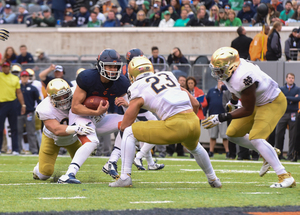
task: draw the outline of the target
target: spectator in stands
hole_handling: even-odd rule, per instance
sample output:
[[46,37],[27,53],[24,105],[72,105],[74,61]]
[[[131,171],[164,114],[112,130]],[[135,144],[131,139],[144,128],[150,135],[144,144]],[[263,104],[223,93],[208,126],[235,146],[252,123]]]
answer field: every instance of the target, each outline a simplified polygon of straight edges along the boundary
[[287,23],[294,22],[300,22],[300,5],[298,5],[292,17],[287,20],[285,24],[286,25],[290,25]]
[[69,2],[68,4],[67,2],[65,10],[65,14],[68,12],[74,13],[72,6]]
[[[93,11],[94,12],[97,14],[97,19],[103,23],[106,21],[106,18],[104,14],[100,12],[100,7],[99,5],[95,5]],[[113,5],[112,8],[113,12],[114,10],[116,14],[118,12],[117,7],[116,5]],[[89,21],[91,21],[91,17],[89,17]],[[116,7],[116,12],[115,10]]]
[[150,20],[146,19],[146,15],[144,11],[143,10],[139,10],[141,11],[138,11],[137,15],[137,19],[134,21],[133,25],[137,27],[145,27],[149,26],[149,21]]
[[50,59],[46,56],[44,51],[42,49],[38,48],[37,50],[36,48],[35,57],[37,58],[35,62],[36,63],[51,63]]
[[[223,91],[227,90],[222,81],[218,80],[218,83],[216,87],[210,89],[208,92],[206,97],[207,101],[207,106],[204,112],[205,116],[207,111],[208,111],[209,116],[215,114],[225,113],[225,110],[222,104]],[[226,120],[225,122],[219,123],[221,124],[210,129],[210,142],[209,157],[213,157],[214,155],[214,150],[216,143],[216,139],[218,138],[218,134],[220,134],[220,136],[223,140],[223,145],[225,149],[226,154],[226,158],[229,158],[229,154],[228,141],[226,134],[227,124]]]
[[73,13],[69,12],[67,12],[61,26],[64,27],[77,27],[77,24],[76,19],[77,18],[73,17]]
[[227,2],[231,5],[231,9],[237,13],[238,11],[242,10],[243,4],[244,4],[244,0],[230,0]]
[[[32,85],[29,81],[29,74],[27,71],[23,71],[20,75],[21,79],[21,89],[24,99],[26,107],[26,113],[22,115],[19,112],[18,119],[18,143],[19,149],[21,152],[22,146],[22,141],[23,135],[24,125],[26,125],[27,138],[29,145],[29,149],[32,154],[38,154],[37,140],[36,138],[35,131],[36,133],[35,124],[35,102],[40,103],[41,100],[39,96],[39,92],[36,87]],[[22,109],[21,108],[21,104],[19,102],[18,104],[18,110]]]
[[276,20],[276,18],[278,18],[280,14],[280,12],[274,10],[276,9],[273,7],[274,6],[268,3],[267,5],[268,7],[268,14],[266,18],[266,21],[269,26],[273,25]]
[[168,10],[164,12],[164,19],[161,20],[158,27],[162,28],[169,27],[173,27],[175,22],[171,17],[171,15],[169,11]]
[[187,26],[214,26],[214,22],[210,21],[206,18],[205,19],[206,11],[201,9],[200,7],[197,12],[197,16],[192,18],[187,24]]
[[292,2],[288,0],[287,2],[286,0],[285,6],[285,10],[282,10],[280,13],[279,19],[278,17],[276,20],[276,21],[280,21],[281,20],[286,21],[293,16],[294,12],[295,12],[292,8]]
[[[178,65],[181,64],[189,64],[189,63],[186,57],[182,54],[181,50],[177,47],[174,47],[170,55],[168,57],[167,61],[170,67],[171,66],[172,66],[171,70],[176,77],[177,78],[181,75],[187,77],[189,74],[189,67],[183,66]],[[172,65],[172,64],[176,64],[177,65]]]
[[[159,55],[159,50],[157,46],[154,46],[151,48],[152,54],[151,58],[150,56],[149,59],[152,63],[155,69],[155,64],[166,64],[166,62],[165,58],[161,55]],[[163,71],[167,70],[166,69],[165,65],[162,70]]]
[[113,11],[109,11],[108,13],[107,20],[104,22],[103,27],[119,27],[120,25],[120,24],[119,20],[115,17],[115,13]]
[[159,13],[159,14],[161,17],[160,6],[156,4],[154,4],[152,8],[150,8],[152,9],[148,11],[147,16],[148,17],[150,18],[148,19],[152,19],[155,14],[158,13]]
[[122,17],[120,21],[121,26],[132,26],[134,22],[136,19],[136,13],[134,11],[133,7],[130,5],[129,4],[126,8],[126,13],[122,15]]
[[220,9],[223,8],[224,4],[223,6],[223,1],[218,0],[214,0],[215,5]]
[[144,14],[147,14],[150,8],[150,3],[148,1],[144,1],[142,6],[142,10],[146,13]]
[[11,10],[11,6],[8,4],[6,4],[4,9],[4,13],[2,14],[2,18],[0,20],[0,24],[14,24],[16,18],[16,14]]
[[111,10],[113,5],[115,5],[110,1],[112,0],[105,0],[103,6],[102,7],[102,11],[104,15],[107,15],[110,10]]
[[[294,28],[289,36],[289,37],[285,42],[285,52],[286,60],[288,61],[292,60],[293,61],[297,61],[298,55],[298,50],[300,47],[298,28]],[[295,50],[290,50],[292,49],[297,49]]]
[[215,22],[215,26],[220,26],[224,27],[225,25],[226,19],[227,21],[227,16],[224,9],[222,8],[220,9],[219,10],[219,14],[217,20]]
[[155,12],[157,13],[153,14],[152,18],[150,18],[149,22],[151,27],[158,27],[161,20],[161,16],[160,12]]
[[279,31],[280,32],[282,27],[282,23],[278,21],[276,21],[273,25],[273,26],[268,36],[267,46],[267,50],[266,57],[267,61],[276,61],[281,58],[282,54],[282,51],[280,37]]
[[173,19],[175,22],[178,18],[179,20],[179,13],[178,15],[173,6],[169,6],[168,9],[169,13],[170,11],[171,19]]
[[214,22],[218,20],[219,13],[219,9],[217,5],[213,5],[210,9],[209,21],[210,21]]
[[0,62],[1,62],[1,64],[6,61],[13,63],[15,63],[17,59],[17,54],[14,49],[14,48],[10,46],[6,48],[4,53],[3,58]]
[[27,9],[26,11],[26,6],[22,4],[20,4],[18,8],[17,21],[18,24],[24,24],[26,20],[26,17],[29,15]]
[[[52,3],[52,4],[51,8],[54,16],[55,22],[56,24],[57,20],[60,20],[62,22],[63,19],[64,21],[64,15],[66,7],[66,0],[53,0]],[[68,6],[69,8],[69,5]]]
[[[268,34],[270,30],[270,27],[267,25],[266,24],[262,31],[255,36],[252,41],[249,48],[250,60],[253,61],[265,61],[266,59],[267,46]],[[260,55],[263,53],[263,56]]]
[[181,12],[181,18],[176,20],[175,25],[174,23],[174,27],[186,27],[186,26],[189,21],[190,20],[187,16],[188,13],[186,9],[182,9]]
[[231,4],[227,2],[227,3],[224,4],[224,9],[227,16],[228,16],[229,13],[228,12],[231,8]]
[[90,22],[89,20],[87,27],[101,27],[101,21],[97,19],[97,13],[95,12],[91,12],[90,16],[91,20]]
[[244,27],[242,26],[241,26],[237,28],[237,32],[239,36],[232,41],[231,46],[231,47],[236,49],[238,52],[240,57],[245,59],[249,59],[249,48],[252,41],[252,38],[246,36],[246,31]]
[[261,3],[261,0],[252,0],[252,8],[254,11],[256,13],[258,5]]
[[239,18],[235,17],[236,15],[235,11],[230,9],[228,12],[228,19],[225,23],[225,26],[242,26],[242,22],[241,21]]
[[[275,145],[275,147],[282,151],[283,151],[284,140],[285,132],[288,124],[289,130],[289,142],[288,159],[291,160],[292,158],[292,152],[294,151],[295,145],[295,132],[300,132],[294,129],[298,128],[297,127],[296,124],[296,120],[298,109],[298,104],[300,101],[300,88],[296,86],[294,82],[295,80],[295,75],[292,73],[288,73],[286,76],[286,82],[284,86],[280,88],[286,97],[287,101],[287,108],[285,113],[279,121],[276,128]],[[280,159],[284,158],[281,153],[279,157]]]
[[283,3],[278,0],[271,0],[271,3],[275,10],[276,11],[280,12],[284,10],[284,8],[282,4]]
[[181,7],[179,1],[180,0],[171,0],[170,3],[170,5],[174,7],[177,14],[180,14],[181,12]]
[[46,8],[42,11],[44,12],[38,12],[38,14],[34,13],[32,14],[32,18],[33,24],[35,24],[39,27],[55,27],[56,23],[55,18],[51,16],[51,13],[49,8]]
[[18,77],[10,73],[10,69],[11,63],[6,61],[2,65],[2,72],[0,72],[0,85],[3,93],[0,93],[0,150],[2,147],[3,137],[4,123],[7,116],[10,125],[11,133],[12,145],[13,155],[19,155],[18,139],[17,118],[18,114],[17,103],[17,97],[21,105],[21,115],[25,114],[26,110],[26,107],[20,86],[19,79]]
[[131,5],[133,9],[133,11],[136,15],[137,13],[140,9],[136,3],[136,1],[134,0],[130,0],[129,3],[129,5]]
[[183,8],[181,9],[186,9],[188,13],[188,18],[192,19],[192,18],[196,17],[195,16],[194,12],[193,12],[191,7],[190,4],[185,4]]
[[27,52],[27,48],[26,45],[21,45],[20,48],[20,53],[21,53],[18,57],[17,55],[17,59],[16,62],[20,64],[34,63],[34,59],[32,55],[30,54],[32,53]]
[[243,23],[252,23],[251,21],[255,14],[255,11],[251,8],[251,4],[249,2],[245,2],[243,5],[242,11],[241,9],[238,13],[237,16],[242,22]]
[[79,12],[76,14],[75,14],[77,25],[77,27],[79,27],[87,24],[89,19],[90,14],[85,6],[81,6]]
[[[64,78],[64,76],[65,72],[63,67],[59,65],[57,65],[51,64],[50,67],[49,67],[41,72],[39,75],[40,80],[42,81],[46,88],[47,86],[47,85],[52,79],[57,78],[61,78],[65,80],[69,85],[71,87],[73,86],[69,81]],[[54,71],[54,77],[51,77],[47,75],[51,72]]]
[[120,20],[122,17],[121,13],[120,13],[117,5],[113,5],[112,8],[112,10],[115,14],[116,18],[118,18]]
[[1,16],[4,12],[4,9],[3,2],[4,1],[0,0],[0,14]]

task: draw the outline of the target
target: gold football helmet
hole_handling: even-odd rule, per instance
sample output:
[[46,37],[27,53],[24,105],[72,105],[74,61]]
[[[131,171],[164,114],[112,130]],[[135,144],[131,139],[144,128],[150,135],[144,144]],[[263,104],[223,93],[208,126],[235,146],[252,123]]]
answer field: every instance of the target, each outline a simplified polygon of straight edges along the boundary
[[131,82],[132,83],[137,80],[137,77],[141,75],[149,75],[149,73],[154,73],[154,69],[152,63],[144,56],[136,56],[138,57],[134,57],[129,63],[128,68],[128,75]]
[[11,73],[14,75],[19,76],[20,72],[21,74],[22,68],[18,65],[13,65],[11,68]]
[[240,63],[240,58],[237,50],[233,48],[229,47],[222,47],[215,51],[212,56],[211,59],[210,67],[212,71],[211,75],[215,78],[224,81],[229,78],[239,65]]
[[28,68],[25,70],[29,73],[29,77],[31,81],[35,80],[35,73],[33,69]]
[[83,71],[86,69],[85,68],[79,68],[76,72],[76,78],[78,75],[79,74]]
[[64,80],[60,78],[57,78],[52,80],[48,83],[46,91],[47,91],[47,95],[50,97],[50,101],[52,105],[56,108],[63,110],[68,110],[71,108],[72,92],[72,91],[68,83]]

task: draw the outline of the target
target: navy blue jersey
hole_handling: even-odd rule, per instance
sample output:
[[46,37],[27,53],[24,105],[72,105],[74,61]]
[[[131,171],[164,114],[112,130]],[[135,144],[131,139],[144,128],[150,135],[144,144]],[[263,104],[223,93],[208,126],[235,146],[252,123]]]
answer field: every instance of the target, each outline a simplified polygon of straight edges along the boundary
[[130,84],[129,80],[123,75],[121,74],[119,78],[115,81],[111,81],[108,83],[102,83],[100,78],[100,74],[97,69],[88,69],[83,71],[78,75],[76,79],[77,85],[87,93],[86,97],[92,96],[96,96],[108,98],[108,99],[110,106],[108,111],[110,112],[114,112],[114,106],[115,98],[123,95],[126,94]]

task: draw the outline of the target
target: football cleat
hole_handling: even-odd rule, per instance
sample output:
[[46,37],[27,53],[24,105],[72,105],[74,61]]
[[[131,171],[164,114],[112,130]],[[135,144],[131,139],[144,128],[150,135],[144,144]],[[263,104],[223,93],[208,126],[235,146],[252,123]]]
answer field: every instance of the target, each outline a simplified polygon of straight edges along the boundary
[[143,159],[139,159],[135,158],[133,163],[137,168],[139,170],[147,170],[143,167],[142,160]]
[[163,164],[159,164],[155,163],[154,165],[148,165],[148,170],[159,170],[164,168],[166,166]]
[[119,177],[118,171],[117,170],[117,166],[116,162],[112,162],[108,161],[103,167],[102,170],[103,172],[109,175],[114,179],[117,179],[115,178]]
[[39,163],[34,167],[33,172],[33,179],[38,180],[39,180],[38,173],[38,169],[36,168],[39,168]]
[[75,178],[75,177],[74,173],[71,173],[67,175],[63,175],[59,178],[57,183],[64,184],[81,184],[81,182]]
[[119,176],[115,182],[109,183],[109,187],[132,187],[132,180],[130,176],[126,179],[124,180],[122,180]]
[[[263,164],[261,168],[259,173],[260,177],[262,177],[270,170],[271,166],[263,157]],[[278,149],[274,147],[274,149],[278,156],[281,154],[281,151]]]
[[212,181],[208,181],[210,186],[213,188],[221,188],[222,186],[222,185],[219,178],[216,178]]
[[279,180],[280,181],[270,186],[272,188],[291,188],[296,186],[296,183],[294,179],[291,175],[291,172],[290,174],[289,172],[284,174],[278,175]]

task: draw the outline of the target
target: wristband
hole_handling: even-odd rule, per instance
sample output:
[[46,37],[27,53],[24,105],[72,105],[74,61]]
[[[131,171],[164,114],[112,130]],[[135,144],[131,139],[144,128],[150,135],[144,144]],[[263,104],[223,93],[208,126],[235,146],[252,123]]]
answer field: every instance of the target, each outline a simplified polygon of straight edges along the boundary
[[24,105],[23,103],[22,107],[26,107],[25,103]]
[[228,121],[232,119],[232,115],[229,113],[222,113],[218,115],[219,122],[221,122]]

